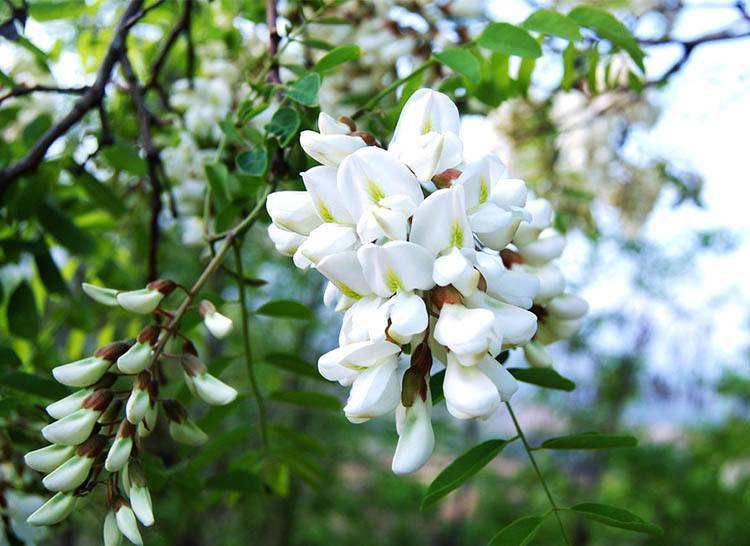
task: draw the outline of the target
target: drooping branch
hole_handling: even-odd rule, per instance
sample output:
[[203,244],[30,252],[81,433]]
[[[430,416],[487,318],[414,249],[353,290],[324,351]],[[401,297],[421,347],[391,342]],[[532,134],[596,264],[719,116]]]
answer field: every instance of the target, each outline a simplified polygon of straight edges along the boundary
[[39,138],[24,157],[0,171],[0,203],[9,186],[23,176],[35,171],[43,160],[50,146],[59,138],[65,134],[74,126],[91,110],[99,105],[105,96],[106,85],[110,81],[113,69],[121,56],[124,49],[128,33],[137,20],[144,0],[131,0],[123,12],[98,72],[94,83],[75,103],[70,111]]
[[158,80],[162,70],[171,51],[181,34],[185,34],[187,45],[187,69],[189,78],[192,80],[194,61],[194,49],[192,39],[191,28],[193,0],[184,0],[182,13],[177,23],[170,32],[165,39],[162,47],[158,54],[156,59],[152,65],[150,77],[145,87],[146,90],[151,89],[156,89],[165,101],[166,95],[161,88]]

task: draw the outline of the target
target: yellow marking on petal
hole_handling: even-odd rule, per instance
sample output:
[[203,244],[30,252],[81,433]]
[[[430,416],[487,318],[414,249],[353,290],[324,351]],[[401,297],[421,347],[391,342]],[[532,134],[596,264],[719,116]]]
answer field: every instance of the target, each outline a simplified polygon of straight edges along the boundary
[[335,222],[335,219],[330,211],[321,200],[318,204],[318,210],[321,217],[323,221],[327,223],[331,223]]
[[422,133],[423,135],[428,133],[432,131],[432,127],[431,118],[428,117],[422,129]]
[[404,291],[403,286],[400,279],[396,273],[392,268],[388,267],[386,271],[385,280],[386,285],[389,290],[394,293],[400,291]]
[[373,201],[377,204],[381,199],[385,197],[385,194],[375,181],[368,179],[367,184],[367,189],[370,196]]
[[489,194],[489,190],[487,182],[485,178],[481,176],[480,180],[479,201],[480,205],[484,203],[488,200]]
[[453,228],[452,229],[450,242],[451,246],[456,247],[463,247],[463,238],[464,236],[462,228],[458,220],[454,220]]
[[349,287],[343,283],[339,282],[335,283],[336,287],[348,298],[357,300],[362,298],[362,296]]

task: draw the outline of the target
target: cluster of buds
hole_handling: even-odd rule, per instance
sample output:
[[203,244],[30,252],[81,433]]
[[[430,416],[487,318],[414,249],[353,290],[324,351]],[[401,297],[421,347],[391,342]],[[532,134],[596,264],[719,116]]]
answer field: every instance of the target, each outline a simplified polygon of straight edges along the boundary
[[[26,454],[25,461],[29,467],[44,474],[43,486],[56,494],[27,518],[32,525],[53,525],[63,520],[74,510],[79,499],[90,493],[99,483],[106,483],[108,511],[104,524],[104,542],[106,546],[120,544],[123,535],[133,544],[143,544],[138,525],[151,526],[154,522],[151,497],[139,458],[143,439],[155,430],[160,408],[169,422],[169,433],[176,442],[197,447],[207,440],[206,434],[189,418],[186,410],[178,401],[161,398],[159,392],[165,377],[160,367],[165,360],[179,360],[188,389],[199,399],[211,405],[227,405],[236,398],[238,392],[209,373],[206,365],[199,359],[194,344],[185,338],[182,355],[165,354],[166,343],[175,332],[157,322],[142,329],[135,339],[113,342],[95,351],[93,356],[55,367],[52,371],[54,378],[64,385],[78,390],[46,407],[47,413],[55,420],[42,429],[42,435],[51,444]],[[98,302],[123,308],[136,313],[172,316],[171,312],[161,308],[162,301],[177,285],[172,281],[158,280],[141,290],[121,291],[84,284],[83,290]],[[231,320],[219,314],[212,303],[203,300],[198,306],[207,328],[218,337],[224,337],[231,329]]]
[[566,241],[552,227],[552,209],[546,200],[529,198],[524,181],[507,177],[502,161],[491,154],[468,164],[464,162],[458,110],[447,95],[421,88],[406,102],[387,150],[359,134],[348,119],[337,121],[321,112],[318,132],[304,131],[299,139],[307,154],[323,164],[301,173],[306,191],[282,191],[270,194],[266,206],[273,222],[267,231],[279,252],[291,256],[299,269],[315,268],[329,280],[323,300],[344,315],[337,348],[321,356],[317,365],[323,377],[351,388],[344,412],[356,424],[395,411],[399,439],[391,468],[397,473],[414,472],[426,462],[434,447],[431,417],[430,375],[445,367],[443,390],[448,411],[458,419],[488,418],[518,390],[517,381],[497,359],[504,350],[523,346],[532,365],[552,365],[543,345],[575,333],[588,306],[582,299],[564,293],[565,280],[553,261],[561,255]]

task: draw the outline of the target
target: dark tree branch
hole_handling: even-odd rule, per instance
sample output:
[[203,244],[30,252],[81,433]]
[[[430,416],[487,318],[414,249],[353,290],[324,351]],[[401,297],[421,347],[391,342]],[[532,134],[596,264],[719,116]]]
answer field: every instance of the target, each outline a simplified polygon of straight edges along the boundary
[[23,176],[35,171],[43,160],[50,146],[75,125],[92,109],[98,106],[105,96],[106,85],[110,81],[113,69],[124,49],[128,33],[133,24],[139,19],[135,18],[141,8],[144,0],[130,0],[124,11],[116,27],[113,38],[109,46],[98,72],[94,83],[87,92],[81,95],[69,112],[46,132],[32,147],[24,157],[0,171],[0,203],[9,186]]
[[276,57],[281,39],[277,27],[277,11],[276,0],[266,0],[266,19],[269,32],[269,51],[272,63],[269,73],[268,80],[271,83],[281,83],[279,63]]
[[[183,9],[181,16],[176,25],[170,32],[166,38],[162,47],[151,69],[151,74],[145,89],[159,89],[158,79],[161,72],[171,51],[180,35],[185,32],[187,47],[187,61],[189,78],[192,80],[194,61],[194,51],[191,32],[191,25],[193,0],[184,0]],[[166,95],[162,92],[159,92],[163,99]]]
[[66,88],[40,85],[36,85],[34,86],[20,86],[9,90],[0,96],[0,104],[12,97],[20,97],[39,92],[46,93],[52,93],[74,95],[81,95],[92,89],[88,86]]
[[142,88],[134,71],[126,51],[122,52],[120,63],[125,78],[128,83],[136,109],[142,146],[145,153],[149,177],[151,185],[151,217],[149,233],[149,252],[147,280],[152,281],[158,279],[158,252],[160,237],[159,217],[162,210],[162,204],[161,195],[163,190],[160,178],[160,173],[162,169],[159,151],[155,145],[151,133],[151,115],[146,104]]

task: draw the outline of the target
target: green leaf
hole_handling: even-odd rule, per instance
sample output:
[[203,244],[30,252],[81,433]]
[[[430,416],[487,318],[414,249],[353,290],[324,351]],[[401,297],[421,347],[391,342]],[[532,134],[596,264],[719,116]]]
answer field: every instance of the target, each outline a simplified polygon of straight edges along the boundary
[[543,517],[537,516],[525,516],[514,521],[505,527],[494,536],[487,546],[527,546],[536,534],[544,519]]
[[628,52],[628,53],[641,71],[645,70],[643,59],[645,55],[638,43],[629,30],[614,16],[607,11],[598,7],[588,6],[580,6],[573,9],[568,15],[571,19],[575,20],[578,24],[592,29],[604,38]]
[[79,16],[86,11],[86,5],[85,0],[35,0],[29,4],[29,15],[33,18],[40,22]]
[[278,368],[301,376],[325,381],[314,366],[297,356],[292,354],[284,353],[270,353],[264,356],[263,362]]
[[318,93],[320,88],[321,80],[320,75],[316,73],[309,73],[286,88],[285,93],[289,98],[303,105],[312,107],[318,105]]
[[257,314],[272,317],[298,319],[307,320],[312,318],[313,314],[309,307],[299,302],[292,300],[274,300],[264,304],[254,311]]
[[341,403],[338,398],[326,393],[303,391],[277,391],[270,395],[270,399],[280,402],[317,409],[335,411],[341,410]]
[[572,19],[552,9],[539,9],[531,14],[521,25],[525,29],[563,38],[572,41],[579,41],[582,37],[580,33],[578,24]]
[[445,375],[445,370],[442,370],[430,377],[430,389],[433,406],[444,399],[443,386]]
[[107,160],[112,168],[118,171],[124,171],[139,177],[144,177],[147,172],[147,166],[145,160],[139,155],[136,147],[120,142],[118,142],[102,149],[101,153]]
[[470,81],[478,84],[481,79],[481,69],[479,61],[474,55],[467,50],[462,48],[448,48],[434,55],[439,61],[464,76]]
[[16,369],[21,367],[22,363],[20,359],[16,354],[10,347],[4,346],[0,346],[0,368],[9,368]]
[[576,449],[607,449],[616,448],[635,447],[638,443],[637,439],[631,436],[621,435],[604,434],[595,432],[582,433],[553,438],[544,441],[540,447],[544,449],[557,449],[561,450]]
[[0,376],[0,386],[7,387],[18,391],[48,399],[56,400],[66,396],[71,393],[64,387],[58,383],[50,379],[31,374],[16,371]]
[[220,209],[226,207],[230,200],[229,193],[229,173],[227,167],[221,163],[213,163],[205,165],[205,172],[216,203]]
[[76,254],[83,255],[92,253],[95,249],[96,245],[95,239],[86,231],[77,226],[59,209],[57,205],[48,201],[40,206],[37,217],[46,232],[56,239],[60,244]]
[[47,112],[36,117],[23,128],[22,135],[22,141],[26,148],[31,148],[36,142],[51,126],[53,121],[51,116]]
[[629,511],[624,509],[604,504],[587,502],[578,504],[569,509],[586,518],[609,526],[647,534],[660,535],[663,533],[662,529],[658,526],[646,521]]
[[540,57],[542,53],[539,45],[536,41],[527,31],[508,23],[491,23],[485,29],[479,37],[477,42],[480,46],[490,50],[510,55],[532,58]]
[[236,158],[236,163],[239,169],[244,173],[251,176],[261,177],[265,174],[268,164],[268,156],[265,148],[254,148],[240,153]]
[[334,49],[323,56],[315,65],[314,70],[319,74],[323,74],[344,63],[347,62],[358,59],[363,53],[359,46],[352,44],[344,44]]
[[232,470],[210,477],[206,480],[205,485],[208,489],[224,491],[241,492],[263,492],[263,481],[255,474],[245,470],[237,470]]
[[575,60],[577,51],[573,43],[570,43],[564,51],[563,54],[563,75],[561,83],[561,88],[567,92],[571,89],[576,77],[575,66]]
[[67,285],[51,255],[44,241],[39,241],[34,253],[34,258],[38,274],[48,292],[60,294],[68,294],[69,292]]
[[526,58],[521,61],[519,68],[517,79],[518,86],[522,96],[526,97],[531,83],[531,77],[537,60]]
[[124,213],[126,209],[121,198],[108,186],[101,182],[85,170],[75,177],[75,184],[83,188],[84,190],[96,205],[107,210],[111,214],[116,217]]
[[571,391],[575,389],[575,383],[559,374],[555,371],[549,368],[508,368],[508,371],[519,381],[539,386],[545,388],[567,391]]
[[294,108],[282,107],[277,110],[270,121],[266,126],[266,130],[268,134],[276,137],[282,146],[287,146],[297,133],[301,123],[300,117],[298,113]]
[[456,459],[442,471],[430,485],[421,503],[421,509],[424,510],[433,505],[440,499],[458,487],[478,472],[497,456],[509,442],[501,439],[495,439],[486,441],[473,447]]
[[39,330],[39,318],[34,295],[29,285],[24,280],[16,288],[10,296],[7,309],[7,319],[9,331],[14,335],[28,339],[35,339]]

